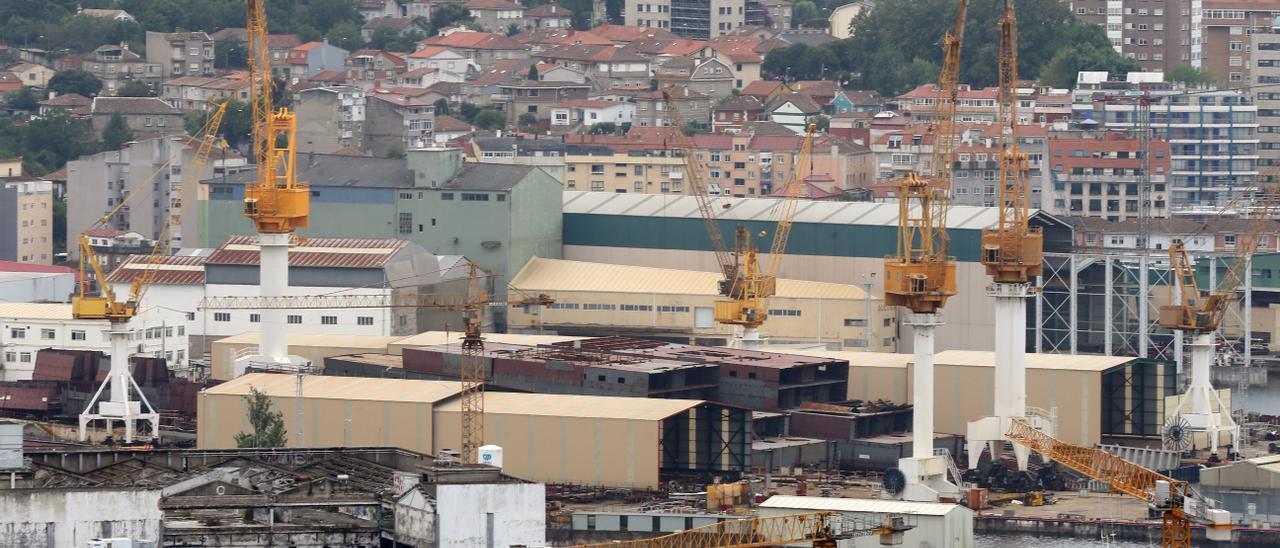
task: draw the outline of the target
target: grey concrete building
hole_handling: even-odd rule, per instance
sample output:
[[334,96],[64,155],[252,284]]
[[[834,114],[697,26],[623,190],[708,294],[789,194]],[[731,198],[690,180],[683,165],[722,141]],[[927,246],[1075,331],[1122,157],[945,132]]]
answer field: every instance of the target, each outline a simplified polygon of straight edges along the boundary
[[746,0],[626,0],[624,10],[625,24],[629,26],[652,27],[667,30],[686,38],[706,40],[727,34],[744,25],[746,18]]
[[147,61],[140,55],[130,50],[127,44],[107,44],[81,56],[79,68],[94,75],[103,82],[102,94],[111,96],[126,80],[140,80],[152,85],[159,83],[164,78],[161,65]]
[[206,32],[180,32],[168,33],[147,31],[146,36],[146,48],[147,62],[160,65],[163,78],[168,79],[176,76],[209,75],[214,74],[214,41]]
[[551,115],[551,105],[573,99],[587,99],[591,85],[565,82],[537,81],[522,79],[497,84],[499,95],[493,99],[495,106],[504,111],[509,125],[515,125],[521,115],[527,113],[534,114],[538,120],[549,120]]
[[19,177],[9,180],[0,179],[0,261],[15,261],[33,263],[51,264],[53,259],[53,182],[30,177]]
[[393,151],[403,152],[412,148],[426,147],[433,142],[434,106],[425,100],[396,93],[373,92],[367,95],[364,144],[366,150],[376,156],[386,156]]
[[[665,127],[674,125],[672,113],[668,109],[661,91],[644,91],[634,95],[636,110],[633,120],[633,127]],[[709,127],[711,120],[712,98],[682,86],[672,93],[671,98],[681,120],[686,123],[695,122]]]
[[[168,135],[129,143],[123,149],[84,156],[67,164],[67,234],[73,237],[82,233],[98,219],[119,204],[129,192],[145,184],[151,184],[151,194],[131,201],[129,207],[109,220],[105,228],[135,232],[148,239],[155,239],[167,215],[173,192],[183,180],[183,168],[189,165],[194,155],[190,139],[184,135]],[[233,152],[215,151],[200,178],[221,176],[227,171],[236,171],[246,166],[246,159]],[[196,234],[200,220],[189,206],[177,236]],[[181,187],[183,199],[186,204],[195,204],[197,187],[193,184]],[[78,257],[78,248],[69,245],[69,257]]]
[[560,182],[564,182],[566,146],[560,139],[530,139],[511,137],[476,137],[471,139],[469,155],[482,163],[487,163],[531,166],[540,168]]
[[1247,526],[1254,522],[1280,523],[1280,465],[1280,455],[1270,455],[1236,462],[1230,465],[1205,469],[1200,472],[1200,488],[1203,496],[1222,502],[1222,507],[1230,511],[1234,522],[1244,522]]
[[144,139],[164,135],[185,134],[183,112],[157,97],[95,97],[90,107],[92,128],[95,134],[100,136],[112,117],[117,114],[121,115],[136,139]]
[[298,151],[327,153],[346,148],[364,149],[364,126],[366,114],[366,101],[364,92],[357,88],[349,86],[307,88],[294,94],[294,107],[298,122]]
[[306,43],[291,49],[288,54],[286,76],[294,82],[309,78],[327,70],[343,70],[349,51],[332,45],[326,39],[322,42],[316,41]]
[[[299,157],[299,179],[312,185],[310,225],[299,231],[300,235],[357,238],[397,238],[415,241],[436,255],[463,255],[495,275],[498,290],[533,256],[560,257],[562,193],[560,182],[544,171],[527,165],[463,164],[461,150],[437,148],[408,150],[406,159],[360,158],[323,154],[306,154]],[[207,189],[197,208],[207,221],[208,232],[203,235],[203,242],[220,242],[230,235],[252,233],[252,225],[242,216],[244,183],[255,177],[252,171],[201,182]]]
[[485,30],[498,33],[506,33],[510,25],[524,27],[524,6],[508,0],[468,0],[465,5],[474,20]]
[[1145,0],[1072,0],[1069,4],[1076,18],[1102,27],[1115,50],[1137,61],[1144,71],[1163,71],[1175,66],[1187,64],[1198,67],[1202,66],[1202,0],[1191,0],[1183,2],[1152,2]]

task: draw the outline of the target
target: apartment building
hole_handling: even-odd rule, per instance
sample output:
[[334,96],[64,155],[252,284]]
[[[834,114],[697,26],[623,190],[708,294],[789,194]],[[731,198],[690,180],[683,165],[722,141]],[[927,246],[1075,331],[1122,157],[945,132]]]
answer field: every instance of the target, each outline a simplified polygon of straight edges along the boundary
[[114,116],[119,115],[136,138],[142,139],[164,135],[185,133],[183,112],[175,108],[165,101],[156,97],[108,97],[100,96],[94,98],[90,108],[91,124],[95,134],[100,135]]
[[499,33],[479,32],[460,30],[445,35],[426,38],[418,43],[418,49],[433,46],[445,47],[464,55],[469,61],[482,69],[494,68],[497,62],[510,59],[527,59],[530,53],[524,44]]
[[1164,71],[1179,65],[1203,66],[1204,54],[1202,39],[1203,16],[1209,2],[1204,0],[1186,0],[1179,2],[1169,2],[1145,0],[1071,0],[1070,6],[1078,19],[1101,26],[1116,51],[1135,60],[1145,71]]
[[346,83],[359,87],[367,92],[377,89],[385,89],[396,86],[399,81],[400,76],[407,71],[408,64],[406,59],[400,54],[369,49],[364,49],[351,53],[345,60],[345,67]]
[[127,80],[140,80],[151,85],[157,84],[164,78],[162,65],[150,62],[128,48],[127,42],[119,45],[103,45],[79,58],[79,68],[94,75],[103,82],[102,95],[114,95],[115,91]]
[[1253,87],[1253,94],[1257,108],[1259,163],[1259,176],[1257,181],[1264,184],[1280,182],[1280,148],[1280,33],[1269,29],[1264,32],[1256,32],[1248,36],[1250,48],[1247,59],[1250,68],[1248,78]]
[[[669,127],[675,125],[673,115],[667,108],[667,103],[661,91],[651,91],[647,90],[632,94],[636,107],[634,126],[641,127]],[[709,127],[711,119],[712,98],[690,90],[686,87],[680,87],[670,94],[671,102],[677,110],[679,119],[686,123],[692,122]]]
[[147,62],[161,66],[163,78],[167,79],[177,76],[200,75],[212,75],[214,71],[214,41],[206,32],[181,32],[167,33],[148,31],[146,35]]
[[[1103,218],[1112,221],[1137,219],[1140,205],[1138,180],[1141,175],[1142,163],[1139,140],[1129,132],[1093,131],[1056,132],[1049,142],[1050,176],[1051,184],[1045,186],[1043,209],[1054,215]],[[1169,142],[1153,138],[1150,144],[1151,158],[1149,218],[1168,218],[1169,210],[1168,180],[1171,162]]]
[[294,106],[298,122],[298,152],[330,153],[345,148],[364,149],[364,128],[366,103],[365,94],[362,90],[349,86],[327,86],[301,90],[294,95]]
[[222,77],[187,76],[166,80],[161,86],[160,97],[171,106],[185,112],[201,112],[210,110],[214,103],[220,103],[228,99],[232,99],[248,103],[250,95],[250,85],[247,72],[239,72]]
[[[954,204],[991,207],[996,205],[998,198],[997,192],[1000,148],[998,128],[994,126],[976,126],[963,129],[956,150],[956,157],[952,172],[952,200]],[[1043,186],[1045,181],[1044,160],[1046,156],[1047,128],[1037,125],[1023,125],[1018,127],[1018,141],[1020,150],[1028,156],[1028,204],[1034,208],[1041,207]]]
[[[1172,215],[1193,215],[1214,213],[1242,193],[1248,194],[1256,191],[1255,178],[1259,173],[1259,136],[1258,109],[1251,96],[1242,91],[1232,90],[1187,94],[1177,90],[1153,92],[1150,110],[1150,125],[1155,137],[1169,141],[1171,163],[1168,180]],[[1106,129],[1120,131],[1133,129],[1138,107],[1133,102],[1111,101],[1094,98],[1092,117]]]
[[1273,32],[1274,12],[1280,12],[1280,0],[1243,1],[1239,0],[1203,0],[1202,25],[1204,69],[1214,76],[1219,88],[1228,89],[1242,88],[1249,84],[1255,68],[1270,68],[1257,66],[1250,60],[1255,50],[1250,42],[1253,35],[1260,32]]
[[371,154],[381,157],[389,156],[393,152],[404,152],[411,148],[419,148],[429,146],[433,141],[434,106],[423,99],[390,92],[373,92],[366,95],[365,124],[365,147]]
[[522,114],[532,114],[539,120],[551,120],[553,105],[572,100],[587,99],[591,86],[585,83],[541,81],[523,79],[497,84],[498,95],[493,98],[494,104],[506,113],[508,125],[515,125]]
[[616,151],[603,147],[570,147],[564,158],[564,189],[569,190],[587,190],[601,192],[664,194],[668,193],[681,194],[685,193],[684,161],[682,157],[663,151]]
[[51,264],[53,260],[53,182],[23,177],[20,172],[16,176],[0,180],[0,260],[30,263]]
[[476,22],[484,29],[491,32],[506,33],[510,25],[515,25],[520,28],[524,28],[524,7],[517,3],[507,0],[467,0],[465,6]]
[[349,51],[329,44],[327,39],[322,42],[315,41],[302,44],[288,51],[286,76],[295,82],[312,77],[324,71],[343,70]]
[[687,38],[706,40],[731,33],[745,24],[746,14],[746,0],[626,0],[624,7],[624,20],[626,26],[650,27],[668,30],[677,35]]

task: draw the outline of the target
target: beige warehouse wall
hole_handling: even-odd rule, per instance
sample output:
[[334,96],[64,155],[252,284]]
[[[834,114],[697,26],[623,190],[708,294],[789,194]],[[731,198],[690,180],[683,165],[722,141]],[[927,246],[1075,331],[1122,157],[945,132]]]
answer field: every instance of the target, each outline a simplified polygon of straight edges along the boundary
[[[503,447],[504,471],[516,477],[546,483],[560,483],[644,489],[659,488],[659,421],[643,420],[586,418],[486,413],[484,442]],[[435,416],[435,443],[437,448],[458,450],[461,446],[461,416],[457,410],[437,409]]]
[[[957,295],[949,300],[943,315],[944,325],[938,329],[935,344],[936,350],[993,350],[994,326],[991,312],[995,301],[985,293],[990,279],[979,263],[959,263],[957,267]],[[564,259],[571,260],[690,270],[718,272],[719,268],[714,253],[698,251],[565,245],[563,249]],[[861,285],[863,274],[875,273],[873,295],[882,295],[883,262],[882,258],[861,258],[803,255],[787,255],[782,261],[779,276],[783,278]],[[896,351],[912,352],[910,334],[903,328]]]
[[882,399],[898,403],[904,403],[909,401],[908,369],[904,367],[882,367],[860,366],[851,363],[849,370],[849,374],[847,386],[847,398],[866,401]]
[[[303,447],[372,446],[391,446],[424,453],[431,453],[432,428],[431,407],[429,403],[361,401],[312,398],[304,400]],[[251,431],[244,396],[211,394],[203,391],[199,396],[197,447],[214,449],[235,447],[234,437],[237,433]],[[290,447],[295,446],[297,429],[295,399],[291,397],[270,397],[273,407],[282,413]]]

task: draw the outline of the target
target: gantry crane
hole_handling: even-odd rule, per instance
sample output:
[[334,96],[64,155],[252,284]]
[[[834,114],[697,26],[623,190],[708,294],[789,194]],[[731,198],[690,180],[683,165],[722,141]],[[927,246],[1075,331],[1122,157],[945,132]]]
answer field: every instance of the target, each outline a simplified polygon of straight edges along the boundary
[[[1170,304],[1160,306],[1158,326],[1179,332],[1179,336],[1191,335],[1191,381],[1176,408],[1167,413],[1162,435],[1165,448],[1184,451],[1195,446],[1194,432],[1207,433],[1210,452],[1217,453],[1221,432],[1231,436],[1231,447],[1237,447],[1240,428],[1212,385],[1211,368],[1214,359],[1215,339],[1228,307],[1235,301],[1235,294],[1247,275],[1252,258],[1268,235],[1280,202],[1280,191],[1275,183],[1268,183],[1259,194],[1253,197],[1251,206],[1243,207],[1245,198],[1239,197],[1227,204],[1224,210],[1240,207],[1250,218],[1246,232],[1237,235],[1234,255],[1227,259],[1225,272],[1206,295],[1202,295],[1196,279],[1195,264],[1185,246],[1185,239],[1174,240],[1169,247],[1171,282],[1169,286]],[[1250,344],[1249,325],[1244,325],[1244,344]],[[1210,258],[1212,269],[1217,269],[1218,259]],[[1267,171],[1274,173],[1279,168],[1273,167]]]
[[[129,370],[129,322],[139,310],[143,297],[154,281],[160,265],[170,253],[174,234],[180,228],[184,190],[198,184],[217,139],[217,135],[227,105],[225,101],[215,107],[196,137],[195,152],[183,175],[170,189],[169,212],[141,273],[134,278],[124,301],[117,301],[87,236],[88,231],[104,226],[137,197],[150,192],[153,182],[173,163],[170,158],[78,238],[79,258],[79,278],[76,295],[72,299],[72,314],[75,319],[108,320],[110,327],[108,334],[111,346],[110,372],[79,416],[79,437],[82,442],[87,439],[87,426],[95,420],[104,420],[109,430],[114,420],[123,421],[125,428],[125,442],[133,442],[137,420],[147,420],[151,425],[149,436],[158,436],[159,417],[134,381]],[[103,391],[108,384],[112,387],[107,400],[100,400]],[[141,401],[132,401],[129,386],[136,390]],[[187,148],[180,145],[174,157]],[[92,284],[97,285],[97,295],[93,294]],[[96,403],[97,413],[92,412]]]
[[880,545],[902,545],[904,533],[915,527],[908,524],[904,516],[887,515],[878,523],[868,523],[862,520],[848,520],[833,512],[814,512],[723,521],[654,538],[581,545],[577,548],[749,548],[809,543],[816,548],[834,548],[839,540],[872,535],[880,536]]
[[[998,24],[1000,30],[998,108],[997,124],[1001,131],[997,219],[995,227],[983,230],[981,260],[993,282],[987,293],[995,299],[995,342],[994,415],[969,424],[967,437],[970,469],[977,466],[984,441],[990,446],[993,458],[997,457],[1010,418],[1026,416],[1025,358],[1026,348],[1026,301],[1033,291],[1030,281],[1042,274],[1043,252],[1043,235],[1040,229],[1029,225],[1030,209],[1028,199],[1029,159],[1018,143],[1017,48],[1017,25],[1013,0],[1005,0],[1003,14]],[[1014,445],[1019,468],[1025,471],[1029,454],[1023,446]],[[1052,428],[1052,424],[1041,416],[1033,419],[1037,427]]]
[[899,491],[905,500],[937,502],[941,495],[959,496],[959,486],[947,480],[948,457],[933,454],[933,409],[934,333],[940,323],[939,311],[956,291],[956,262],[948,253],[946,218],[955,145],[954,124],[957,104],[959,60],[969,0],[960,0],[953,29],[943,36],[944,63],[939,76],[933,122],[930,126],[934,147],[929,173],[922,175],[912,172],[897,181],[899,208],[897,254],[885,258],[884,298],[887,305],[904,307],[911,313],[908,322],[913,328],[913,442],[912,457],[899,459],[898,469],[903,475],[886,474],[902,480],[886,482],[891,491]]
[[[741,225],[736,228],[733,249],[728,248],[717,217],[715,200],[701,178],[703,165],[694,152],[693,139],[679,131],[684,126],[670,88],[664,87],[662,93],[673,127],[673,149],[681,151],[688,180],[724,278],[719,282],[718,291],[725,298],[715,302],[715,318],[718,323],[741,327],[743,335],[735,340],[735,345],[750,349],[759,348],[763,343],[759,330],[767,318],[769,298],[776,294],[777,277],[789,238],[798,199],[803,192],[805,181],[811,169],[811,151],[817,125],[809,124],[798,155],[793,163],[793,170],[784,184],[784,197],[778,205],[778,219],[766,266],[762,267],[751,233]],[[760,237],[768,235],[762,231]]]
[[1207,539],[1215,541],[1229,541],[1231,537],[1230,511],[1212,508],[1184,481],[1176,480],[1122,459],[1099,449],[1074,445],[1059,440],[1039,429],[1024,418],[1014,417],[1010,421],[1005,437],[1018,446],[1037,453],[1090,479],[1106,483],[1111,491],[1128,495],[1145,501],[1162,513],[1162,546],[1166,548],[1191,548],[1191,522],[1196,521],[1206,524]]
[[[252,119],[252,142],[256,155],[256,181],[245,187],[244,216],[253,221],[259,241],[259,279],[260,294],[265,297],[286,295],[288,284],[288,249],[295,230],[309,225],[309,187],[297,181],[296,164],[296,120],[294,114],[285,108],[277,109],[272,104],[273,81],[270,64],[271,58],[268,40],[265,0],[246,0],[247,43]],[[286,315],[283,310],[263,310],[261,314],[261,333],[258,355],[246,358],[237,368],[249,363],[304,367],[306,360],[288,355]]]
[[[474,262],[470,262],[466,291],[462,294],[358,295],[335,294],[303,296],[205,297],[199,307],[206,310],[277,310],[379,308],[429,308],[464,312],[459,376],[462,387],[459,397],[461,406],[462,462],[468,464],[475,463],[484,439],[484,387],[487,379],[482,331],[484,307],[494,304],[513,306],[546,306],[554,303],[554,299],[545,294],[531,295],[522,293],[520,298],[494,300],[483,290],[481,269]],[[291,373],[297,375],[298,380],[295,391],[296,445],[302,446],[301,428],[305,421],[302,415],[302,376],[311,372],[310,367],[283,369],[267,364],[254,367],[260,371]]]

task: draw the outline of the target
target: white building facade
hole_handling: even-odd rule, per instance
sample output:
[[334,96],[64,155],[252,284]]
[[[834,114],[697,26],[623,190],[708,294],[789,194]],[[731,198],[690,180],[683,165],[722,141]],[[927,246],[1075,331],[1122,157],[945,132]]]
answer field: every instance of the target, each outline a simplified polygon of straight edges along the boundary
[[[88,350],[110,353],[108,333],[111,324],[105,320],[81,320],[72,318],[72,304],[54,303],[0,303],[0,379],[6,381],[31,380],[38,352],[44,349]],[[184,313],[161,306],[146,306],[128,323],[132,355],[165,358],[171,366],[185,361],[188,357],[187,331],[192,323]]]

